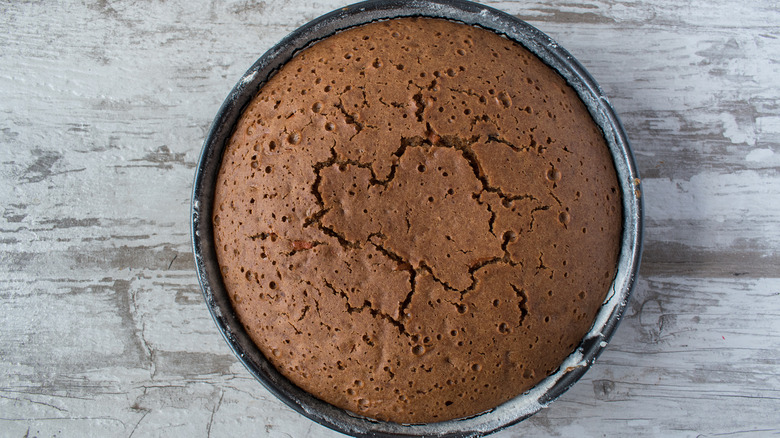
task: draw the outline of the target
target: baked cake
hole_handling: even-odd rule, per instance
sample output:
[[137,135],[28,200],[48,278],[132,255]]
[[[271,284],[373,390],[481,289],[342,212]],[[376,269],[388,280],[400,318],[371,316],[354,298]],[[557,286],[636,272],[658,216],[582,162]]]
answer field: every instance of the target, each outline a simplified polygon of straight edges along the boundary
[[335,34],[298,53],[265,84],[244,111],[225,150],[217,183],[213,220],[218,259],[235,311],[258,348],[284,376],[319,399],[361,415],[401,423],[428,423],[475,415],[525,392],[555,370],[589,330],[614,277],[621,235],[622,209],[615,169],[603,135],[572,88],[554,71],[521,46],[490,31],[440,19],[404,18],[367,24]]

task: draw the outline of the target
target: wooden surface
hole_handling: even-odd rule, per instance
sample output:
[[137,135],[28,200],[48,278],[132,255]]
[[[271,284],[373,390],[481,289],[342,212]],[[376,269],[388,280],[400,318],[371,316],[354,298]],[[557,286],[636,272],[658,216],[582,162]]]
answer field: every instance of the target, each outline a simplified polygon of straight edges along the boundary
[[[189,236],[189,201],[195,164],[211,120],[232,86],[257,57],[294,28],[345,3],[334,1],[152,1],[23,2],[0,0],[0,383],[0,436],[279,436],[302,437],[339,436],[288,409],[252,379],[223,342],[204,305],[194,272]],[[611,344],[586,376],[549,408],[496,436],[731,436],[780,434],[780,134],[780,8],[774,0],[671,1],[557,0],[488,3],[530,22],[553,37],[583,63],[603,87],[625,124],[641,172],[646,211],[646,238],[642,272],[627,313]]]

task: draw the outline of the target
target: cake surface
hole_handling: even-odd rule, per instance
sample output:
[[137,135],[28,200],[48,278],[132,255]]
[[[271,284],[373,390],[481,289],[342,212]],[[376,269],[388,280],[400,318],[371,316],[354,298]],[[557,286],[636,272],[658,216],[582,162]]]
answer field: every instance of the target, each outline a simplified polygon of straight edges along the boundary
[[245,110],[224,153],[216,188],[213,221],[216,247],[223,278],[237,315],[258,347],[282,374],[311,394],[334,405],[370,417],[403,423],[435,422],[478,414],[525,392],[556,369],[589,330],[611,284],[615,272],[621,235],[622,207],[614,165],[602,134],[572,88],[557,74],[520,45],[489,31],[439,19],[405,18],[367,24],[335,34],[298,53],[265,84]]

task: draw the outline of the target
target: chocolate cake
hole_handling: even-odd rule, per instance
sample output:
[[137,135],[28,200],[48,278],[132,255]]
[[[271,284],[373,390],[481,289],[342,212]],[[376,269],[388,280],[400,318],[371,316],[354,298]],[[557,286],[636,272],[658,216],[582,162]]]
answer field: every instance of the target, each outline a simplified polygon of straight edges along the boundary
[[589,330],[613,280],[621,237],[622,209],[614,165],[603,135],[572,88],[555,72],[520,45],[487,30],[439,19],[407,18],[372,23],[337,33],[300,52],[269,79],[244,111],[225,150],[217,183],[213,220],[218,259],[235,311],[259,349],[293,383],[324,401],[364,416],[401,423],[435,422],[478,414],[525,392],[555,370]]

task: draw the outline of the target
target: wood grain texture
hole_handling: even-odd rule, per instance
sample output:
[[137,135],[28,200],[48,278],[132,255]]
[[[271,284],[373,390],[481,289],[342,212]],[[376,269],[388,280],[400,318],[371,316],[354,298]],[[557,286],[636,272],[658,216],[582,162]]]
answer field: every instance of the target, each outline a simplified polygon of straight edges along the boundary
[[[291,411],[255,382],[233,356],[208,315],[194,273],[189,236],[189,199],[196,160],[212,118],[234,83],[258,56],[299,25],[345,4],[334,1],[121,1],[111,2],[0,2],[0,368],[0,436],[339,436]],[[646,211],[646,243],[641,276],[626,316],[608,348],[584,378],[545,411],[495,436],[735,436],[780,434],[780,271],[780,8],[771,0],[616,1],[553,0],[487,2],[534,24],[569,50],[601,84],[625,124],[641,172]]]

